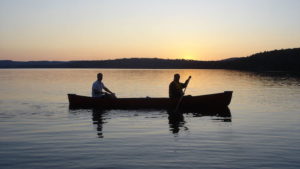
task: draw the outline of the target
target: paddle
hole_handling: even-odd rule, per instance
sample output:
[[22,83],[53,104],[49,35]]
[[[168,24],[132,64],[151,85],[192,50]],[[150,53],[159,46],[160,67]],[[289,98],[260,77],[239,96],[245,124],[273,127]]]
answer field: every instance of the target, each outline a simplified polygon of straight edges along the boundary
[[191,78],[191,76],[188,77],[190,78],[188,78],[186,86],[183,92],[183,94],[180,98],[178,102],[174,111],[174,113],[176,113],[184,96],[186,90],[188,85]]

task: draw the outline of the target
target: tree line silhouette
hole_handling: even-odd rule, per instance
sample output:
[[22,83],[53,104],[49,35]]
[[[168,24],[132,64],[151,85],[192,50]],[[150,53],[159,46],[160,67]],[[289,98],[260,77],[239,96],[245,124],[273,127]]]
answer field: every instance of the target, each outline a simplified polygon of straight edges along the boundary
[[145,58],[127,58],[111,60],[79,61],[26,61],[26,62],[6,60],[0,60],[0,68],[123,68],[146,69],[169,69],[173,68],[180,69],[235,69],[239,70],[262,71],[291,71],[300,72],[300,48],[295,48],[293,49],[285,49],[261,52],[247,57],[235,58],[231,58],[223,60],[215,61],[198,61],[194,60],[174,59]]

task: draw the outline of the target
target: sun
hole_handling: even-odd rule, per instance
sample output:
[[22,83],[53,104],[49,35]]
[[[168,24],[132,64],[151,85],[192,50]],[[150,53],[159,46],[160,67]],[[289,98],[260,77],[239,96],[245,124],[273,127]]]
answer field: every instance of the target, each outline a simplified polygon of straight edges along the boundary
[[196,58],[191,55],[187,55],[183,56],[183,59],[188,60],[196,60],[194,59]]

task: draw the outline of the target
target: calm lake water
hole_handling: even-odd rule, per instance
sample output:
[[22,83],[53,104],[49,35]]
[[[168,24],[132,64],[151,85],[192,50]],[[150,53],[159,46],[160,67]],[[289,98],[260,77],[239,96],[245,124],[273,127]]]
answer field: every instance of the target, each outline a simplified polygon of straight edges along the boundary
[[[263,74],[224,70],[132,70],[110,69],[13,69],[9,70],[1,69],[0,77],[0,168],[96,168],[136,169],[141,168],[267,168],[300,168],[300,78],[281,73]],[[74,93],[82,95],[90,95],[91,85],[95,81],[97,72],[103,72],[105,85],[120,97],[168,97],[168,86],[173,77],[173,73],[180,73],[182,82],[191,74],[192,79],[185,94],[197,95],[222,92],[228,90],[234,90],[233,98],[229,107],[232,115],[231,119],[213,116],[195,116],[191,114],[184,114],[182,119],[175,123],[171,121],[166,111],[142,110],[113,110],[100,113],[94,110],[69,110],[68,106],[67,93]]]

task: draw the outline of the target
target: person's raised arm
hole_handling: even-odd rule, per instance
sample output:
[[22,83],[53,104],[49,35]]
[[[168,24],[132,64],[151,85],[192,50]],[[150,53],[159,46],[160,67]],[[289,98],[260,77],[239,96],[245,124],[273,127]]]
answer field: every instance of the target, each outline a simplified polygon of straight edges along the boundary
[[183,88],[186,88],[191,78],[191,76],[189,76],[189,77],[185,82],[183,85]]

